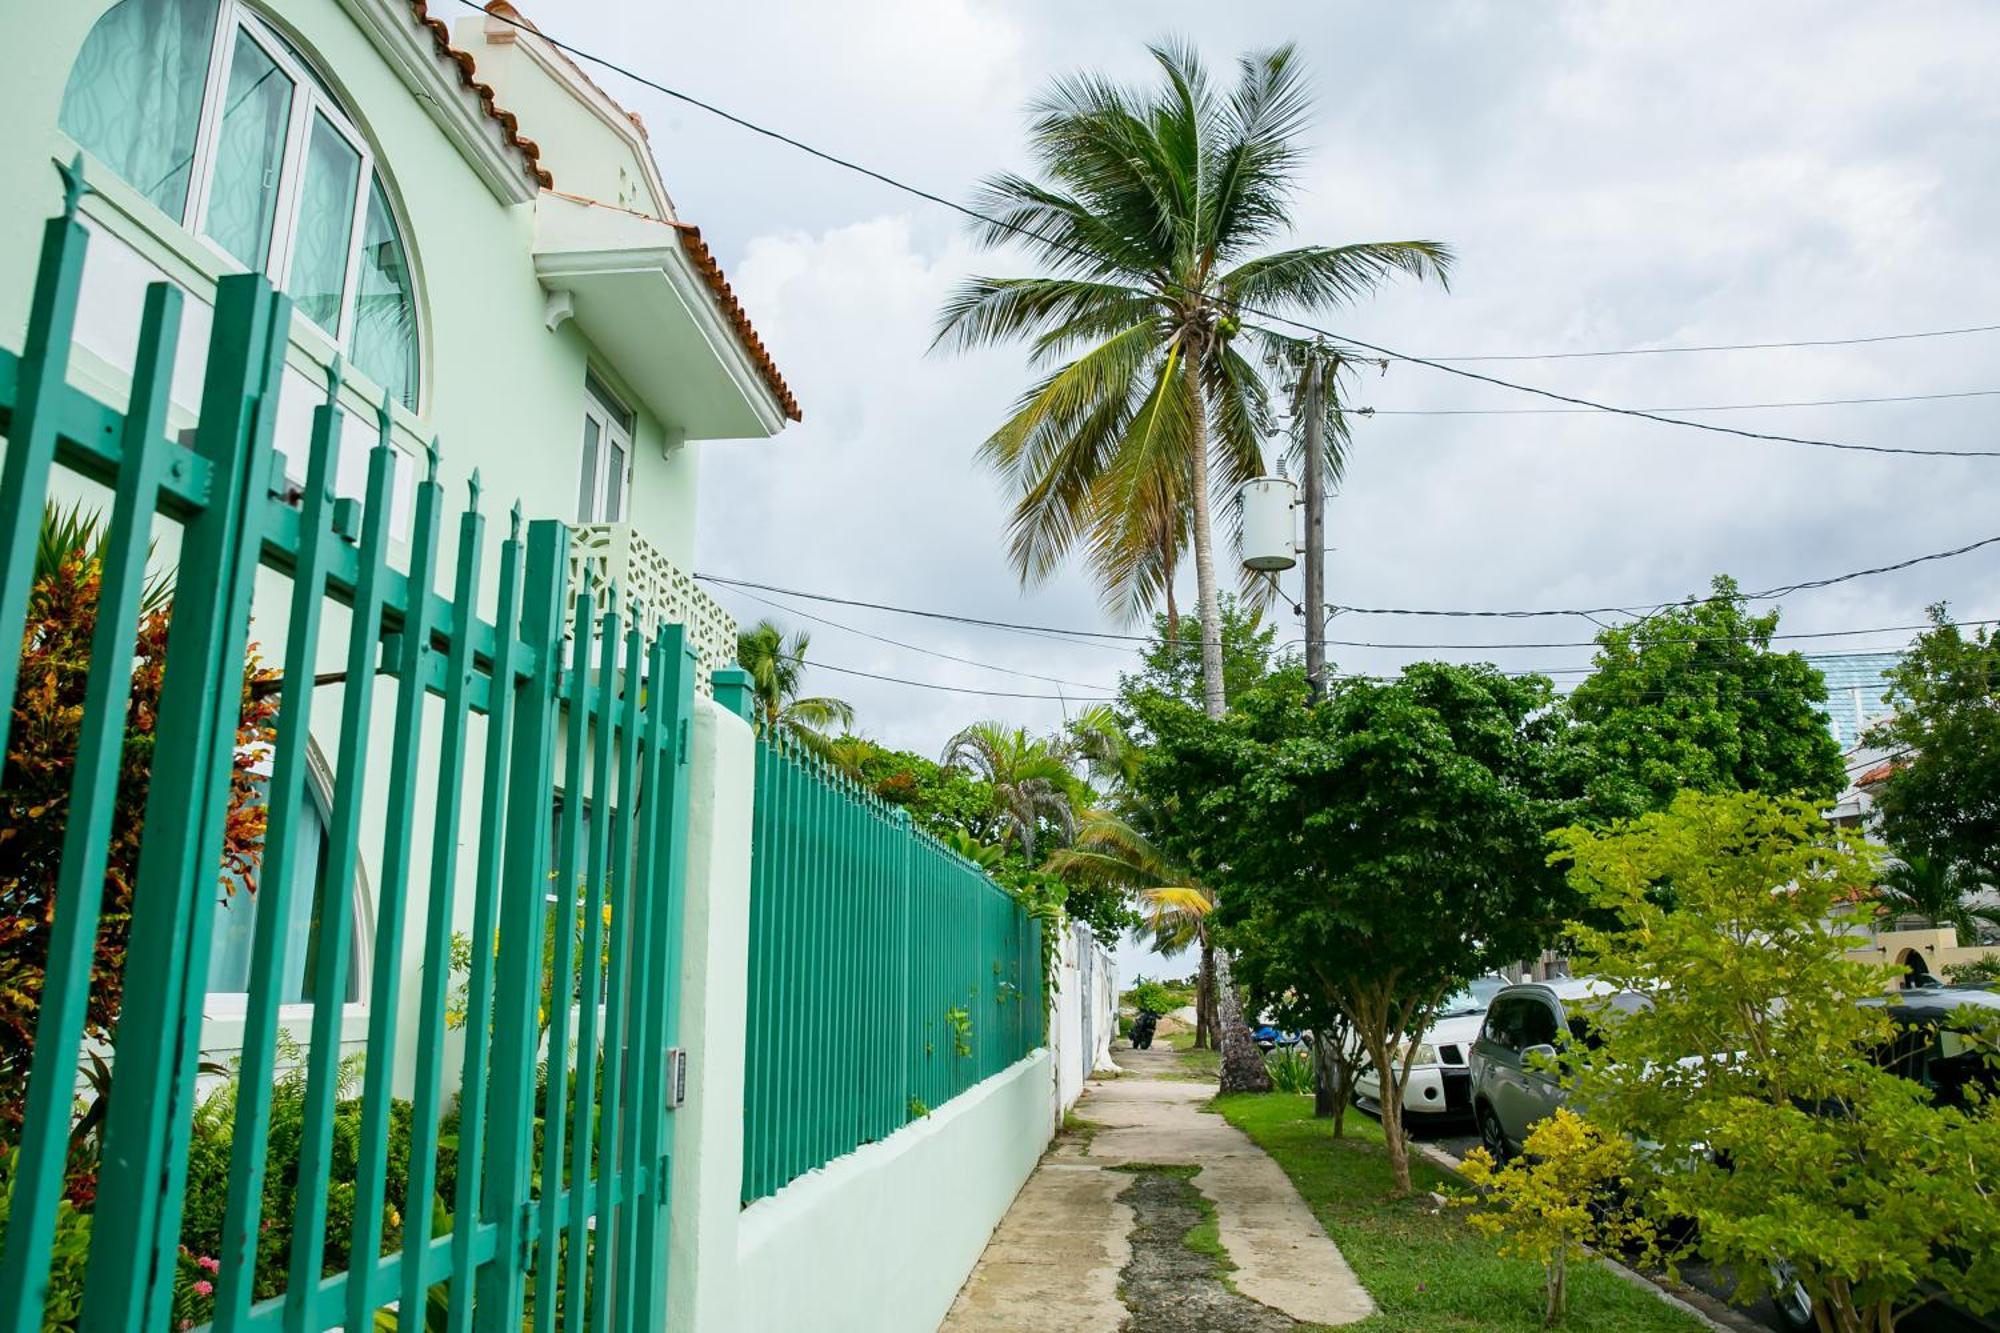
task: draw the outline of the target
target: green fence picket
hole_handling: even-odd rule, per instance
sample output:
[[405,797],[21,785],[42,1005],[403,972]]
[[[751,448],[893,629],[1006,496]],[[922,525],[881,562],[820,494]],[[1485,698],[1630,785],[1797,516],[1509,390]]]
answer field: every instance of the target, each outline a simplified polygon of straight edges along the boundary
[[[159,487],[168,465],[166,450],[145,447],[162,435],[179,328],[181,294],[168,284],[155,284],[148,296],[99,593],[84,711],[75,756],[53,916],[43,1000],[35,1031],[35,1050],[47,1053],[31,1069],[11,1211],[4,1261],[0,1259],[0,1309],[27,1309],[47,1281],[56,1208],[62,1192],[79,1051],[88,1000],[132,680],[131,668],[147,578],[150,527]],[[37,532],[24,503],[18,525],[22,533]]]
[[[484,518],[479,512],[479,473],[475,470],[470,483],[467,509],[461,514],[453,602],[457,617],[451,625],[433,828],[431,879],[425,917],[406,1196],[418,1206],[405,1208],[405,1249],[427,1253],[433,1238],[433,1209],[424,1203],[435,1195],[453,898],[457,885],[464,790],[461,778],[466,762],[474,665],[472,648],[484,532]],[[419,1264],[404,1267],[398,1309],[413,1310],[425,1307],[429,1288]]]
[[[84,1292],[84,1328],[136,1333],[162,1326],[160,1305],[172,1273],[161,1273],[162,1247],[171,1254],[180,1200],[170,1184],[185,1164],[174,1159],[175,1127],[192,1113],[183,1093],[197,1053],[186,1024],[191,971],[197,1021],[205,925],[217,888],[220,827],[237,726],[250,597],[237,584],[260,406],[275,383],[274,325],[290,311],[259,275],[240,275],[219,282],[209,349],[207,383],[194,447],[214,468],[212,503],[183,528],[178,581],[201,592],[175,604],[155,728],[155,759],[181,780],[149,784],[144,826],[152,831],[139,853],[124,990],[146,1000],[120,1012],[115,1033],[121,1096],[112,1099],[105,1126],[99,1192]],[[50,978],[65,984],[87,984],[87,979]]]
[[[482,764],[482,805],[466,989],[465,1044],[452,1244],[452,1286],[446,1333],[467,1333],[471,1328],[478,1292],[474,1253],[477,1231],[493,1226],[485,1185],[485,1142],[492,1050],[490,1035],[493,1006],[494,943],[503,877],[507,797],[506,771],[513,745],[515,677],[511,669],[494,672],[487,723],[486,749]],[[508,538],[501,546],[495,663],[512,661],[521,615],[524,550],[519,503],[513,508]]]
[[215,1322],[218,1328],[234,1333],[248,1317],[255,1285],[267,1152],[283,944],[279,935],[296,891],[294,863],[302,848],[299,824],[307,800],[308,746],[335,505],[333,482],[344,415],[338,406],[342,370],[337,360],[329,373],[326,400],[315,409],[301,513],[299,560],[293,581],[268,796],[267,852],[260,870],[259,892],[266,896],[256,920],[244,1029],[235,1122],[240,1131],[233,1139]]
[[585,1328],[588,1317],[590,1261],[595,1239],[587,1225],[602,1195],[597,1188],[595,1161],[597,1116],[600,1010],[603,985],[613,793],[613,752],[621,622],[614,595],[609,598],[598,629],[599,659],[597,678],[586,685],[592,746],[590,795],[592,815],[587,855],[581,978],[578,990],[580,1013],[573,1112],[568,1219],[570,1239],[565,1281],[569,1304],[564,1313],[565,1330]]

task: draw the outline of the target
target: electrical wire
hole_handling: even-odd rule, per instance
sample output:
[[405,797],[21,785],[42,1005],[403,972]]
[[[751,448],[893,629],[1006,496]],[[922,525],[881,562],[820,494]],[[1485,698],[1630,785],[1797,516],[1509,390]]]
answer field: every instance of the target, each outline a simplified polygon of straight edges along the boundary
[[893,639],[774,601],[747,590],[737,589],[737,594],[768,607],[835,629],[898,648],[953,662],[1010,675],[1104,693],[1116,688],[1099,683],[1088,683],[1011,668]]
[[[1646,408],[1637,410],[1656,413],[1722,412],[1919,402],[2000,397],[2000,389],[1975,390],[1868,397]],[[1390,416],[1460,417],[1468,416],[1593,415],[1600,409],[1581,407],[1521,408],[1392,408],[1358,407],[1349,410],[1352,414],[1365,417]]]
[[1115,695],[1096,697],[994,690],[921,681],[826,663],[786,654],[779,654],[784,658],[806,668],[940,692],[1026,700],[1039,700],[1072,704],[1083,703],[1108,703],[1117,701]]
[[[1272,321],[1389,359],[1594,411],[1761,442],[1784,443],[1832,450],[1890,455],[1975,458],[2000,458],[2000,450],[1932,449],[1855,443],[1743,429],[1688,419],[1646,409],[1626,408],[1507,380],[1432,358],[1413,355],[1347,335],[1291,316],[1168,283],[1172,287],[1246,315]],[[1040,245],[1094,260],[1086,250],[1038,235],[1033,229],[993,216],[762,125],[644,75],[627,66],[558,39],[511,15],[481,8],[474,0],[459,0],[469,8],[532,33],[562,51],[710,115],[822,161],[1002,231],[1028,237]]]
[[1430,360],[1459,363],[1502,362],[1603,358],[1634,356],[1826,347],[1861,345],[1956,336],[2000,331],[2000,324],[1902,333],[1826,339],[1804,339],[1726,344],[1679,345],[1601,350],[1532,353],[1432,356]]
[[[1688,607],[1734,600],[1777,600],[1797,592],[1814,590],[1960,556],[2000,542],[1999,534],[1946,550],[1917,556],[1888,564],[1780,586],[1755,593],[1718,594],[1650,604],[1580,608],[1521,609],[1495,610],[1365,607],[1331,603],[1329,609],[1344,614],[1471,618],[1528,618],[1644,614],[1672,607]],[[750,580],[737,579],[696,571],[696,580],[725,587],[759,591],[803,600],[991,628],[1126,642],[1152,643],[1155,636],[1108,631],[1074,629],[984,618],[807,591]]]

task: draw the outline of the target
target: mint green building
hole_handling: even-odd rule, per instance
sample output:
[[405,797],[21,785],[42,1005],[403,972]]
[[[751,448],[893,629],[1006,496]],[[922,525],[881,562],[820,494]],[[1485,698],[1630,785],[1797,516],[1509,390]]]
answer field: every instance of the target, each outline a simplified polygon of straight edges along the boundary
[[[184,431],[196,421],[216,279],[259,269],[296,302],[276,435],[294,485],[303,480],[312,412],[337,361],[346,416],[336,491],[360,498],[380,404],[387,400],[399,468],[390,564],[405,567],[412,496],[433,439],[453,491],[477,471],[488,510],[573,523],[572,573],[600,588],[615,581],[648,630],[662,620],[687,624],[702,653],[703,677],[734,659],[734,622],[689,579],[701,442],[771,437],[800,413],[698,231],[677,217],[640,124],[505,3],[448,27],[418,0],[0,0],[13,71],[0,86],[0,164],[13,184],[0,208],[0,341],[16,347],[27,318],[40,227],[62,202],[55,164],[82,155],[92,192],[82,206],[91,233],[70,381],[111,405],[126,400],[145,286],[165,278],[187,295],[168,427]],[[218,1059],[233,1049],[256,907],[247,893],[222,899],[204,1042]],[[371,936],[370,876],[382,849],[381,792],[371,790],[352,902],[360,941]],[[287,616],[283,584],[260,581],[251,637],[280,645]],[[288,964],[304,987],[308,922],[327,889],[299,894]],[[344,1035],[360,1041],[372,962],[364,946],[356,958]],[[330,755],[339,721],[338,687],[312,721],[315,750]],[[310,1011],[301,994],[285,1025],[303,1037]],[[171,562],[175,535],[163,527],[157,560]],[[107,502],[75,484],[84,506]],[[373,728],[386,750],[386,711]]]

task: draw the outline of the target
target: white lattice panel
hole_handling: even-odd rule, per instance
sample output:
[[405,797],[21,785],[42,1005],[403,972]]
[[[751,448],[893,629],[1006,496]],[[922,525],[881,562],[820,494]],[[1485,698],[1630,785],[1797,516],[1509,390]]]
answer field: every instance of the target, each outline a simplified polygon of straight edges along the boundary
[[575,525],[570,548],[572,590],[587,586],[600,607],[607,589],[616,586],[622,612],[630,621],[634,616],[644,635],[649,638],[661,624],[685,624],[699,660],[696,688],[703,696],[712,694],[711,673],[735,663],[737,623],[683,571],[627,523]]

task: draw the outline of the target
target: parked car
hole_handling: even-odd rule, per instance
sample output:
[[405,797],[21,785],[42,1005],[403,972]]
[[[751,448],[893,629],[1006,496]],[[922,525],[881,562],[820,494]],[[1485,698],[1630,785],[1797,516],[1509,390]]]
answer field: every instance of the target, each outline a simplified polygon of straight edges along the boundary
[[[1472,1112],[1471,1087],[1468,1059],[1469,1050],[1479,1031],[1490,1000],[1507,984],[1496,978],[1479,978],[1441,1004],[1436,1020],[1418,1041],[1401,1088],[1401,1099],[1406,1119],[1440,1121],[1469,1118]],[[1356,1072],[1354,1098],[1356,1105],[1374,1116],[1381,1113],[1381,1079],[1371,1064]]]
[[1533,1125],[1552,1114],[1566,1096],[1548,1062],[1556,1061],[1569,1042],[1592,1040],[1583,1013],[1605,1007],[1631,1013],[1651,1003],[1644,996],[1589,977],[1510,985],[1492,997],[1469,1059],[1471,1105],[1483,1144],[1496,1159],[1504,1161],[1520,1149]]
[[[1877,1053],[1883,1067],[1930,1090],[1938,1103],[1962,1106],[1975,1097],[2000,1095],[2000,1075],[1951,1017],[1957,1011],[1970,1008],[2000,1017],[2000,994],[1982,988],[1942,986],[1910,987],[1864,1004],[1886,1006],[1896,1030],[1888,1046]],[[1786,1327],[1803,1331],[1818,1328],[1813,1299],[1791,1275],[1787,1264],[1775,1264],[1773,1303]],[[2000,1327],[1993,1319],[1979,1320],[1970,1313],[1940,1302],[1939,1313],[1956,1317],[1964,1327],[1988,1329]]]

